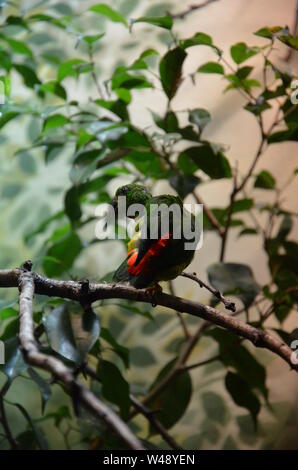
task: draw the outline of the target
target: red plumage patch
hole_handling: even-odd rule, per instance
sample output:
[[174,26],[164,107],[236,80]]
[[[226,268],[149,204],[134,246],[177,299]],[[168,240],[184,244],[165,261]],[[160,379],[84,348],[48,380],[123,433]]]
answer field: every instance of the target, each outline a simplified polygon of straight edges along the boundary
[[127,264],[129,265],[127,269],[129,273],[134,276],[138,276],[139,274],[148,272],[150,269],[150,263],[153,258],[159,255],[169,242],[171,237],[171,233],[167,233],[153,244],[151,246],[137,266],[134,266],[138,255],[138,250],[131,250],[132,254],[128,260]]

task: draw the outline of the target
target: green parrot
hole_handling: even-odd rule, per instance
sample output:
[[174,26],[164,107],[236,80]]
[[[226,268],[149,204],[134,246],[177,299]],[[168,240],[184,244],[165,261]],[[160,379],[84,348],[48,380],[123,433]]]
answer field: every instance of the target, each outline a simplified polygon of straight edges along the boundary
[[[116,282],[127,283],[139,289],[144,288],[155,290],[161,290],[158,282],[171,280],[179,276],[182,272],[191,262],[195,253],[195,247],[201,234],[195,234],[195,216],[185,209],[180,198],[172,195],[162,195],[153,197],[149,191],[143,186],[133,183],[118,188],[113,201],[113,206],[117,210],[119,196],[126,196],[126,211],[134,204],[141,204],[144,208],[143,213],[137,220],[133,236],[128,244],[128,250],[127,257],[116,271],[113,278]],[[191,231],[191,237],[184,237],[183,227],[188,227]],[[191,249],[185,247],[187,243],[191,243]]]

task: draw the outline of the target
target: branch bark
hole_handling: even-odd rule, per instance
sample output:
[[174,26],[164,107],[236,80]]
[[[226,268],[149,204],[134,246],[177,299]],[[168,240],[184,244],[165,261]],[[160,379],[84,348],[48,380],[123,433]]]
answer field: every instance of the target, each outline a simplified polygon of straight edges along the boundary
[[[154,303],[180,312],[189,314],[205,320],[221,327],[225,328],[241,337],[247,339],[257,347],[268,349],[276,354],[289,364],[292,369],[298,370],[298,365],[291,362],[292,351],[290,347],[280,340],[265,331],[256,328],[239,320],[232,316],[218,311],[212,307],[178,297],[163,293],[155,295]],[[118,284],[106,284],[90,283],[87,290],[82,288],[82,283],[73,281],[67,281],[50,279],[35,273],[31,273],[30,276],[35,285],[35,293],[44,295],[70,299],[80,302],[87,301],[90,303],[103,299],[120,298],[133,301],[141,302],[152,303],[152,296],[144,289],[136,289],[130,286]],[[10,270],[0,270],[0,287],[18,287],[20,278],[25,274],[23,269],[18,268]]]
[[236,312],[236,308],[235,303],[227,299],[217,290],[213,288],[205,283],[200,279],[197,277],[196,273],[189,273],[183,272],[182,271],[181,276],[192,280],[199,284],[200,288],[204,287],[205,288],[215,296],[219,301],[223,303],[226,309],[231,311],[234,313]]
[[186,16],[193,12],[203,8],[206,7],[212,3],[213,3],[219,0],[204,0],[206,1],[202,3],[197,5],[191,5],[186,9],[180,12],[171,15],[173,19],[184,19],[185,17]]
[[[33,310],[33,302],[36,274],[22,270],[16,270],[16,272],[10,274],[10,282],[17,279],[20,292],[19,301],[19,318],[20,322],[19,331],[19,337],[20,345],[25,361],[30,364],[41,368],[49,372],[58,380],[63,383],[66,390],[72,397],[74,403],[79,402],[94,415],[101,420],[129,446],[129,448],[136,450],[142,450],[143,446],[140,442],[134,435],[126,424],[119,418],[115,412],[102,402],[86,387],[77,380],[72,369],[64,365],[64,363],[57,358],[41,353],[38,348],[34,335]],[[3,281],[3,274],[1,278]]]

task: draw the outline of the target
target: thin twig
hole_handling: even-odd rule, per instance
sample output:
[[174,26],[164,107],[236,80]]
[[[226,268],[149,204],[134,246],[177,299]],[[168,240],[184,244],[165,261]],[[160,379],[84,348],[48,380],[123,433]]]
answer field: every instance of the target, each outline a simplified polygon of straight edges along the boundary
[[221,355],[217,355],[207,359],[190,365],[184,366],[183,370],[190,370],[204,366],[216,361],[221,360],[222,356]]
[[155,414],[155,411],[148,408],[140,402],[132,395],[130,395],[131,402],[136,409],[138,411],[148,420],[150,424],[162,437],[167,444],[173,449],[180,450],[184,449],[178,445],[176,441],[172,438],[164,427],[157,418]]
[[205,288],[215,296],[219,301],[223,303],[226,309],[232,311],[232,312],[236,312],[236,307],[235,303],[227,299],[217,290],[203,282],[202,280],[197,277],[196,273],[190,273],[182,272],[181,276],[187,278],[188,278],[198,283],[201,288],[203,287]]
[[[104,93],[98,80],[95,72],[93,68],[92,67],[91,75],[96,88],[99,95],[102,99],[105,99]],[[92,65],[93,66],[94,66],[94,62],[93,49],[91,45],[89,48],[88,54],[89,52],[89,58]]]
[[216,229],[220,236],[223,236],[224,232],[224,229],[220,224],[209,207],[204,203],[201,197],[202,196],[199,196],[197,192],[193,191],[193,196],[198,204],[204,205],[203,206],[204,211],[206,215],[206,216],[213,227]]
[[213,3],[219,0],[205,0],[205,2],[198,5],[189,5],[189,7],[185,10],[182,11],[175,14],[171,14],[171,17],[174,19],[183,19],[188,15],[205,7],[206,7],[212,3]]

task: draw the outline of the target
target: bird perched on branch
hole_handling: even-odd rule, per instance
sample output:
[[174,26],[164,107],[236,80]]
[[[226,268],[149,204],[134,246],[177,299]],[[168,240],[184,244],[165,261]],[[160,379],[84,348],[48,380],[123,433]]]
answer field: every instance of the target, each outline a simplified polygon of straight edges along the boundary
[[143,208],[143,213],[137,219],[134,234],[129,243],[127,257],[116,271],[114,275],[114,280],[121,283],[128,283],[137,288],[146,288],[155,292],[161,291],[158,281],[166,281],[176,278],[191,262],[195,253],[195,249],[201,234],[196,232],[195,216],[185,209],[180,198],[172,195],[162,195],[153,197],[149,191],[143,186],[133,183],[118,188],[113,201],[113,206],[117,211],[120,196],[124,196],[126,204],[126,216],[133,204],[140,204]]

